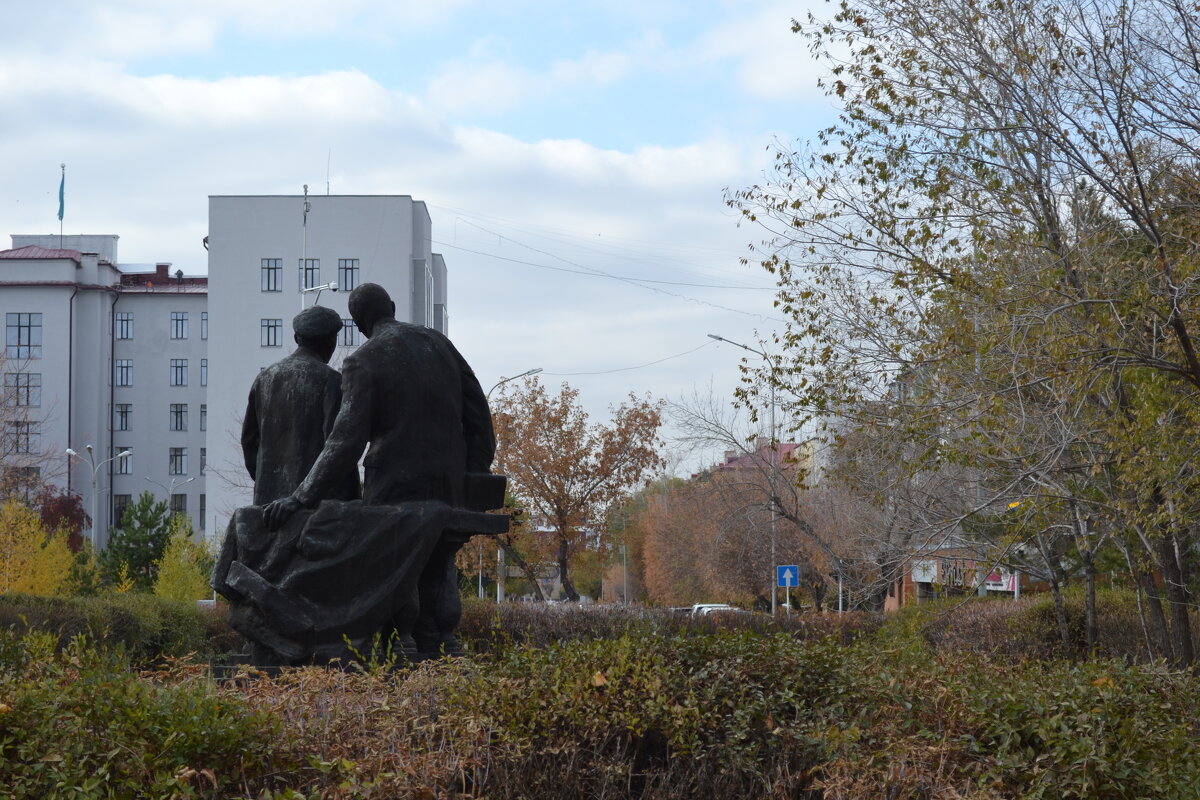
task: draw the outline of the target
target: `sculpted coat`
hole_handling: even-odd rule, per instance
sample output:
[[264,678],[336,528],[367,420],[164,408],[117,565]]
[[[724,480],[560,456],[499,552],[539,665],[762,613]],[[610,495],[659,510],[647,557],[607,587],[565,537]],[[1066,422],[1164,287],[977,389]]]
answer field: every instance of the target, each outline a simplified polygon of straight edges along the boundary
[[[304,350],[299,350],[260,371],[252,386],[243,423],[241,441],[246,468],[254,482],[254,505],[263,505],[292,493],[300,484],[319,455],[337,416],[341,398],[341,379],[338,372]],[[356,499],[359,495],[357,471],[352,464],[351,469],[330,481],[325,498],[341,500]]]
[[365,445],[371,444],[364,461],[363,501],[367,504],[392,504],[413,500],[443,500],[453,507],[463,506],[464,476],[466,472],[487,472],[494,456],[495,442],[487,401],[476,377],[452,343],[441,333],[423,326],[388,320],[379,322],[368,341],[344,360],[342,372],[342,407],[320,457],[293,496],[305,506],[316,506],[340,476],[352,470]]

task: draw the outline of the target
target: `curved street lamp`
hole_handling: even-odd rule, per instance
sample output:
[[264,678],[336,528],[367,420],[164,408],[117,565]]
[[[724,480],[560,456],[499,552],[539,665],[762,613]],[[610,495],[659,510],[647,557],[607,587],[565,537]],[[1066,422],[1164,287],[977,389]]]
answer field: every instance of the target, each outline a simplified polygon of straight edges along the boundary
[[[174,495],[174,491],[178,486],[182,486],[195,480],[197,476],[193,476],[181,481],[174,477],[171,479],[169,487],[162,483],[147,476],[143,476],[145,480],[158,486],[166,490],[169,504]],[[171,514],[175,513],[172,509]]]
[[771,469],[769,473],[770,505],[771,512],[770,525],[771,573],[770,584],[772,589],[771,606],[771,616],[777,615],[777,592],[776,521],[777,514],[776,503],[776,474],[778,463],[778,444],[776,440],[776,389],[774,377],[775,365],[768,353],[711,333],[707,337],[730,344],[762,357],[767,363],[772,373],[770,384],[770,445],[774,452],[771,459]]
[[[96,533],[97,519],[98,477],[99,470],[105,465],[117,459],[131,455],[132,451],[127,449],[97,463],[94,457],[93,446],[88,443],[85,447],[87,454],[87,458],[92,470],[91,483],[92,488],[91,505],[91,529],[89,533],[89,539],[94,552],[97,547]],[[68,456],[73,457],[82,461],[83,457],[71,448],[64,450]]]
[[[497,602],[503,602],[504,596],[504,574],[505,568],[504,551],[502,547],[497,548]],[[540,373],[542,372],[542,368],[538,367],[508,378],[503,377],[492,386],[487,393],[486,399],[490,400],[491,393],[501,385],[514,380]],[[482,552],[481,550],[478,576],[478,595],[483,598],[482,575]]]
[[507,378],[502,377],[498,382],[491,387],[486,395],[486,399],[489,399],[492,392],[501,385],[511,381],[532,375],[542,372],[542,368],[534,368],[520,374]]

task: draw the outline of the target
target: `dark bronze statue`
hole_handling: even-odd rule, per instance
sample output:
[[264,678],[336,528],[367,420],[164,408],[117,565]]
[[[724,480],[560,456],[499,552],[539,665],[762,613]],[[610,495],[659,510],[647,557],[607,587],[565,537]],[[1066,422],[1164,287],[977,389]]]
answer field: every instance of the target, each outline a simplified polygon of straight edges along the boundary
[[[447,338],[432,329],[396,321],[391,297],[377,284],[363,284],[350,295],[349,306],[356,325],[368,339],[343,365],[340,408],[327,436],[310,424],[306,437],[322,437],[325,443],[298,486],[281,473],[270,492],[255,493],[257,505],[234,513],[213,585],[234,603],[230,622],[257,645],[255,661],[290,664],[348,658],[369,648],[372,639],[382,633],[413,659],[460,652],[454,632],[461,614],[454,554],[471,535],[506,531],[508,517],[478,513],[503,505],[504,478],[489,473],[495,445],[487,401],[471,369]],[[347,476],[358,476],[357,462],[365,447],[362,501],[343,500]],[[299,392],[294,385],[291,391],[275,392],[272,416],[289,414]],[[262,479],[266,465],[261,444],[253,468]],[[296,452],[312,450],[288,443]]]
[[[261,371],[253,383],[243,421],[241,443],[247,471],[254,482],[254,505],[263,505],[292,493],[297,488],[319,456],[339,410],[341,397],[341,375],[327,365],[335,349],[343,324],[337,311],[315,305],[301,312],[293,319],[294,339],[298,346],[293,353]],[[352,500],[359,497],[359,483],[356,470],[348,470],[335,478],[327,494],[330,499]]]

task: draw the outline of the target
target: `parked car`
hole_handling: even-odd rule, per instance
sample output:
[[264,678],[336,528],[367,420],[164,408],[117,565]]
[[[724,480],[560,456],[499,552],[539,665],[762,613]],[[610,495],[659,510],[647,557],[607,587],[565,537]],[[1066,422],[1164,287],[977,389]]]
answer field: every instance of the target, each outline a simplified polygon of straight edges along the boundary
[[701,603],[692,605],[691,612],[693,616],[703,616],[715,613],[738,613],[743,610],[725,603]]

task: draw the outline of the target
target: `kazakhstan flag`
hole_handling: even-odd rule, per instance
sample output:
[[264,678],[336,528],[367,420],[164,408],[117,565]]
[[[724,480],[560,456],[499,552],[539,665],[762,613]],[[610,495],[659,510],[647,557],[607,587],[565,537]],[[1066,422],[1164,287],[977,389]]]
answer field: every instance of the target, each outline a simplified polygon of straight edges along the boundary
[[58,194],[59,204],[57,216],[60,222],[63,221],[64,215],[64,202],[65,180],[65,168],[60,181],[60,186]]

